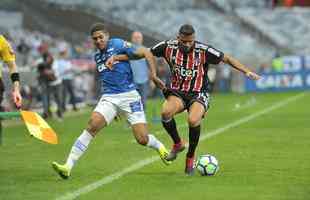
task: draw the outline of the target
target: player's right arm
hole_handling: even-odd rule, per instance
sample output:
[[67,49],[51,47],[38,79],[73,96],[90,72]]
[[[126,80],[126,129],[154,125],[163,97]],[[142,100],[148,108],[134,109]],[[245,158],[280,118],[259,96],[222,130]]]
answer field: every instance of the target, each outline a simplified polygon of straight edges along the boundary
[[22,104],[22,98],[20,92],[20,85],[19,74],[17,70],[17,66],[15,60],[15,54],[9,43],[7,41],[3,36],[0,36],[0,56],[3,61],[8,65],[9,69],[10,77],[12,81],[13,85],[12,94],[13,100],[17,107],[20,108]]
[[165,56],[165,52],[167,47],[167,41],[163,41],[159,43],[152,47],[151,50],[152,54],[157,57],[163,57]]

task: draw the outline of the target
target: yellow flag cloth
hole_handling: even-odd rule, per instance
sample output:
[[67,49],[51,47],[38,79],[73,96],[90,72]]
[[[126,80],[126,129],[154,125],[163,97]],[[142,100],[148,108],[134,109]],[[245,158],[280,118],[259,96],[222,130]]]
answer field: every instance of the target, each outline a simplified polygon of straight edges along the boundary
[[39,139],[48,143],[54,144],[58,144],[58,140],[57,135],[55,132],[47,123],[41,116],[34,112],[30,111],[21,111],[21,115],[31,135]]

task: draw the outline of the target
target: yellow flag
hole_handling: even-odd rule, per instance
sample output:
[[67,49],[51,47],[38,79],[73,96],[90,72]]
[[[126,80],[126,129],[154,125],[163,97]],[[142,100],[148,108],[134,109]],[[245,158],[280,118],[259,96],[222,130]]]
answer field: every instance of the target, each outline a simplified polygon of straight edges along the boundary
[[41,118],[41,116],[34,112],[30,111],[21,111],[21,115],[31,135],[39,139],[48,143],[54,144],[58,144],[58,140],[57,135],[53,129],[49,126],[45,120]]

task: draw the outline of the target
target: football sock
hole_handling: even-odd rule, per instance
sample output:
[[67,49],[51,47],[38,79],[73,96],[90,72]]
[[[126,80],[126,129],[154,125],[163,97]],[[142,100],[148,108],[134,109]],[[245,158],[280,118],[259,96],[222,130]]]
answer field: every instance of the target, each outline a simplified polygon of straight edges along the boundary
[[186,156],[190,158],[192,158],[194,156],[196,148],[198,144],[200,135],[200,125],[199,125],[195,127],[189,127],[189,144],[188,151]]
[[163,126],[170,136],[175,144],[177,144],[181,142],[181,140],[176,127],[176,123],[173,117],[172,119],[170,119],[166,120],[162,119],[162,124]]
[[148,134],[148,141],[147,146],[156,150],[159,150],[160,147],[164,145],[153,135],[152,134]]
[[86,130],[85,129],[75,142],[71,149],[70,153],[67,159],[66,164],[71,170],[77,160],[81,157],[86,150],[90,142],[93,138],[93,136]]

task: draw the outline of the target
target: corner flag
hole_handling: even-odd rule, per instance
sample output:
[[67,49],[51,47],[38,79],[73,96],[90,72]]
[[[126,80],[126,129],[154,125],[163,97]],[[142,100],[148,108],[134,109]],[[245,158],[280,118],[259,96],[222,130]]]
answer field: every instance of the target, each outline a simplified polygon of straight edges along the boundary
[[45,120],[41,118],[41,116],[34,112],[30,111],[20,111],[22,117],[25,123],[28,130],[29,130],[30,134],[31,135],[39,139],[48,143],[54,144],[58,144],[58,140],[57,135],[53,129],[49,126]]

